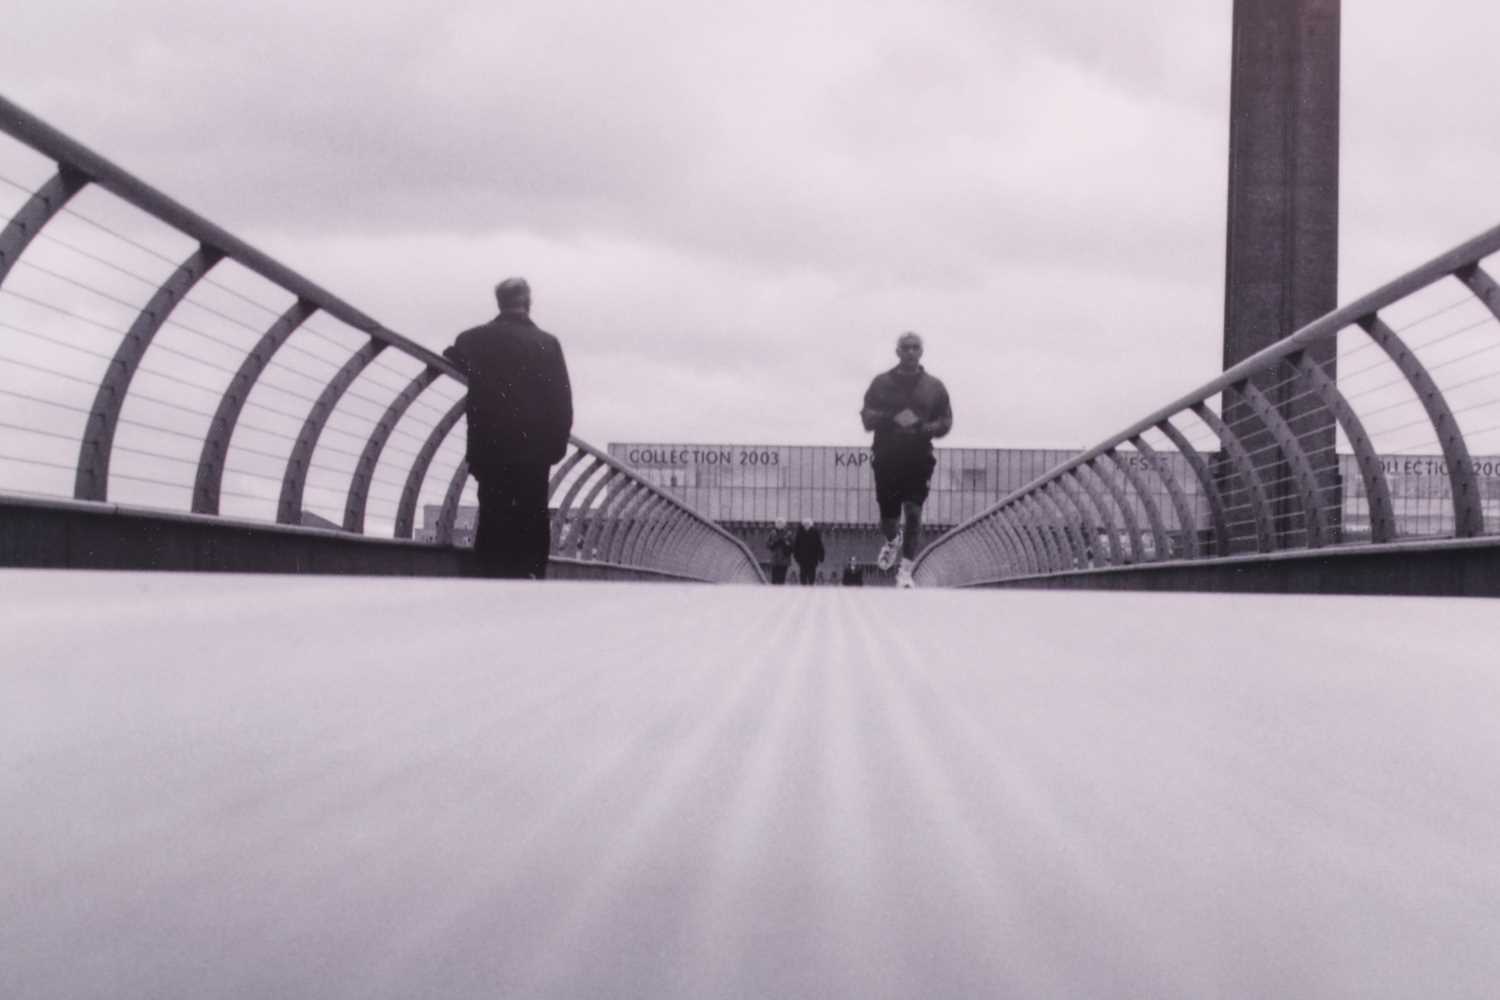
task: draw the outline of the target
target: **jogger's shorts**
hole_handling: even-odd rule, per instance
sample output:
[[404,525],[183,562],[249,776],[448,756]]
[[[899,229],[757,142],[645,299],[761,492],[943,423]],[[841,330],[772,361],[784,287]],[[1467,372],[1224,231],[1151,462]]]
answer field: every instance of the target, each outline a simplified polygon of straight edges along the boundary
[[900,518],[902,503],[924,503],[928,496],[930,479],[935,465],[935,457],[931,454],[908,457],[877,459],[872,463],[876,487],[876,496],[881,518],[885,520]]

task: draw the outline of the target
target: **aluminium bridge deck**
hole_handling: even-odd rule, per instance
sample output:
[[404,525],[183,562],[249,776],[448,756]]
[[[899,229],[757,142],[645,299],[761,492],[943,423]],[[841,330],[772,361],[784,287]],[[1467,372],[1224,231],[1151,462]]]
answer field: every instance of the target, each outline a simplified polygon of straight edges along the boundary
[[1452,600],[865,590],[9,571],[0,574],[0,995],[7,997],[917,997],[1490,996],[1500,977],[1500,677],[1495,604]]

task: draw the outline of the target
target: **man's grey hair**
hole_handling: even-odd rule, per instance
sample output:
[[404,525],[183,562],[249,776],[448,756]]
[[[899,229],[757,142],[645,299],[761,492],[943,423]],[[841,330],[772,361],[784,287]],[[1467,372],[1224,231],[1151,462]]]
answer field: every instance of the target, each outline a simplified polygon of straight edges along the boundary
[[498,283],[495,287],[495,294],[497,302],[502,311],[530,304],[530,288],[528,283],[523,277],[509,277]]

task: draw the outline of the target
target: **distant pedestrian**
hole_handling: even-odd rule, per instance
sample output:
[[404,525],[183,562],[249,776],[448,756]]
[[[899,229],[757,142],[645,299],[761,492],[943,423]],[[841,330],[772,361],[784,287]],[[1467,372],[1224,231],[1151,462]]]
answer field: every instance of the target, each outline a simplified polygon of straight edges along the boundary
[[550,545],[547,503],[549,468],[565,456],[573,419],[571,385],[561,346],[555,337],[537,327],[530,318],[531,292],[524,278],[508,278],[494,289],[500,315],[486,323],[461,333],[444,354],[467,378],[467,462],[478,484],[479,509],[474,548],[482,572],[494,577],[541,579],[545,576]]
[[785,518],[777,518],[766,543],[771,555],[771,584],[776,585],[785,584],[794,544],[794,535]]
[[805,517],[797,530],[793,545],[793,553],[798,565],[801,583],[806,586],[814,585],[816,581],[817,567],[824,559],[826,554],[820,531],[815,525],[813,519]]
[[876,376],[865,394],[861,415],[864,428],[874,432],[872,460],[881,530],[886,541],[877,556],[877,567],[887,571],[900,560],[896,581],[898,587],[913,587],[912,571],[920,539],[922,507],[928,495],[930,478],[936,462],[931,441],[947,434],[953,425],[949,394],[941,381],[925,371],[920,362],[923,352],[922,338],[912,331],[900,335],[896,344],[897,366]]
[[842,572],[841,582],[843,586],[863,586],[864,581],[862,568],[858,564],[856,557],[851,556],[847,565]]

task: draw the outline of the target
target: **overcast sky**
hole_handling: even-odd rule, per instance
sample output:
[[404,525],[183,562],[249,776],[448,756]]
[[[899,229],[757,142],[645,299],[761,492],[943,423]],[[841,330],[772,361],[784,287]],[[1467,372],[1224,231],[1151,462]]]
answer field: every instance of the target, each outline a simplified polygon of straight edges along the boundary
[[[1160,0],[1153,4],[692,2],[677,0],[612,5],[574,0],[193,3],[57,1],[14,5],[0,49],[0,92],[404,334],[440,350],[458,330],[488,318],[494,280],[515,273],[532,279],[537,322],[563,338],[575,380],[579,435],[601,446],[610,440],[859,443],[858,399],[872,374],[892,364],[895,335],[912,328],[927,337],[927,368],[948,382],[956,415],[952,446],[1088,446],[1215,374],[1221,358],[1230,1]],[[1499,8],[1478,1],[1430,5],[1365,0],[1344,5],[1341,302],[1500,220]]]

